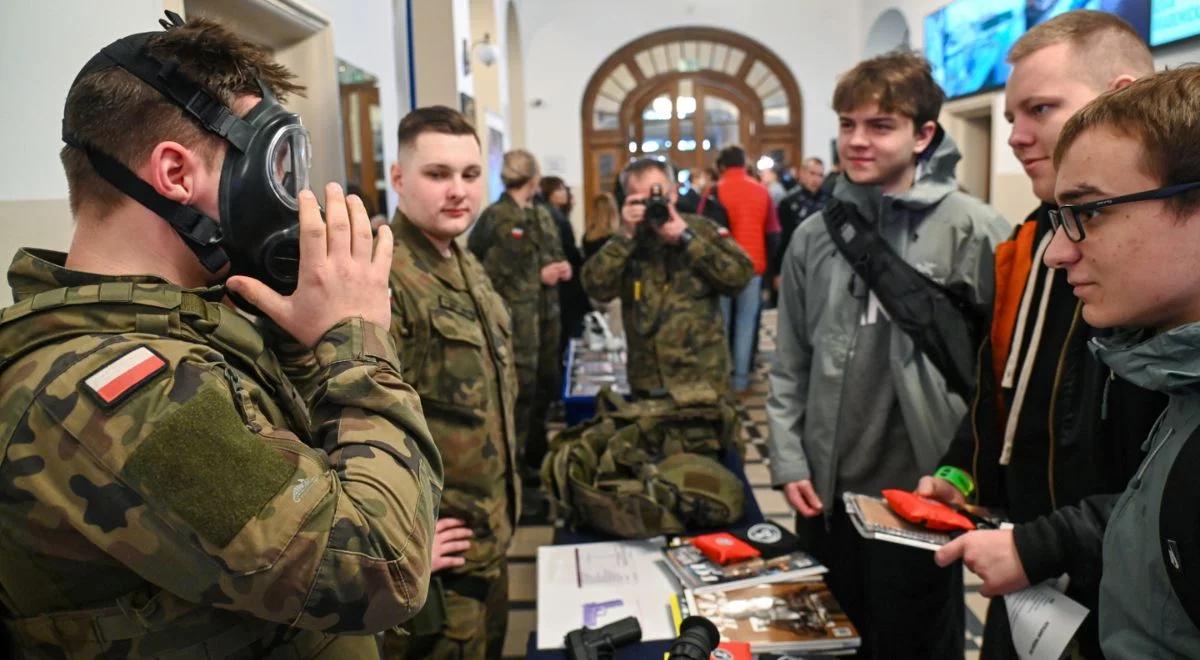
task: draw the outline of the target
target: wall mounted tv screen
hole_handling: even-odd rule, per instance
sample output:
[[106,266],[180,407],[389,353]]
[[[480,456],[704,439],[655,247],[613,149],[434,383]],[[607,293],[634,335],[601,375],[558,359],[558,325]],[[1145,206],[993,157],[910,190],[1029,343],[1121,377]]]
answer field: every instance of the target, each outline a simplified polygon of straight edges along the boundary
[[1151,0],[1149,42],[1152,47],[1168,44],[1195,36],[1200,33],[1200,0]]
[[[956,0],[925,18],[925,56],[930,62],[935,77],[950,99],[1003,87],[1012,67],[1005,61],[1009,49],[1026,30],[1059,14],[1076,9],[1090,9],[1108,11],[1122,16],[1145,38],[1149,35],[1151,26],[1150,0]],[[1200,5],[1200,2],[1179,2],[1178,4]],[[1195,21],[1200,29],[1200,20]]]

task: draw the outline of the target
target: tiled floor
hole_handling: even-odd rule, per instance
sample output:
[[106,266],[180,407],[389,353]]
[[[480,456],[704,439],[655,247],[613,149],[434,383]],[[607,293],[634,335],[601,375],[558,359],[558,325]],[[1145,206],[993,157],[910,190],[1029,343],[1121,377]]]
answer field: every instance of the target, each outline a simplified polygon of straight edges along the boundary
[[[774,349],[775,311],[765,310],[761,324],[762,330],[756,372],[753,376],[749,393],[741,398],[744,433],[747,439],[746,474],[760,507],[767,518],[789,529],[794,525],[793,514],[781,493],[770,488],[766,442],[765,402],[767,387],[765,373]],[[535,562],[537,546],[551,542],[554,528],[544,525],[523,525],[518,531],[509,555],[510,595],[511,602],[508,631],[504,647],[504,658],[523,658],[528,637],[536,627],[536,579]],[[966,638],[967,660],[977,660],[982,631],[982,621],[989,601],[978,593],[979,579],[969,573],[965,573],[965,596],[967,607]]]

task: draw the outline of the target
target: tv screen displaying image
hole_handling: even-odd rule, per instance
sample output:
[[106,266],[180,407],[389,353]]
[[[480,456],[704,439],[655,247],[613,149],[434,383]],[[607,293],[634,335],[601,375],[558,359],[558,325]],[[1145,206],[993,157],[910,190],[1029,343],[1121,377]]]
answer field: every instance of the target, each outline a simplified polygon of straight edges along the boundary
[[1150,14],[1149,41],[1151,46],[1159,46],[1195,36],[1200,33],[1200,0],[1151,0]]
[[[1150,0],[956,0],[925,18],[925,56],[929,60],[935,77],[950,99],[1003,87],[1011,70],[1005,58],[1011,47],[1026,30],[1064,12],[1079,9],[1101,10],[1120,15],[1145,39],[1151,31]],[[1177,4],[1200,5],[1200,0],[1189,2],[1179,0]],[[1156,4],[1166,3],[1170,4],[1170,0],[1156,0]]]

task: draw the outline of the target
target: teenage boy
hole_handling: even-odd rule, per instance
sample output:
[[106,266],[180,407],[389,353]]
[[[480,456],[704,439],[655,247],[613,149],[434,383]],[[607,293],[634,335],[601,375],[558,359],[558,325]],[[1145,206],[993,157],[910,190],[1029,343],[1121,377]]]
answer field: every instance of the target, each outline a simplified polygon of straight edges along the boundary
[[[960,572],[931,566],[927,551],[861,539],[840,504],[843,491],[878,493],[882,488],[909,487],[936,465],[968,407],[961,396],[950,392],[943,376],[903,330],[891,323],[875,296],[836,248],[826,229],[824,210],[796,229],[783,261],[776,360],[768,403],[772,479],[799,513],[797,531],[810,551],[830,568],[829,585],[863,636],[860,657],[962,657],[964,614]],[[935,122],[944,96],[923,59],[911,54],[889,54],[862,62],[840,79],[832,103],[839,116],[839,156],[844,169],[834,188],[833,199],[855,208],[903,260],[981,308],[992,300],[992,249],[1009,231],[1011,226],[990,207],[958,191],[953,172],[960,153]]]
[[[922,479],[917,493],[953,502],[971,501],[1004,510],[1014,522],[1026,522],[1093,494],[1121,492],[1143,455],[1139,447],[1166,401],[1159,395],[1133,386],[1096,360],[1087,349],[1089,339],[1104,334],[1083,321],[1065,271],[1049,269],[1041,259],[1052,237],[1050,218],[1056,172],[1051,159],[1061,126],[1075,112],[1104,91],[1119,88],[1154,71],[1149,48],[1129,25],[1111,13],[1082,10],[1065,13],[1028,31],[1007,55],[1014,67],[1006,89],[1006,116],[1012,125],[1009,143],[1042,202],[1008,241],[997,247],[995,304],[991,331],[983,346],[973,405],[936,474]],[[984,631],[982,658],[1017,658],[1003,598],[990,601]],[[1093,611],[1076,636],[1080,656],[1100,658],[1095,617],[1098,583],[1074,579],[1067,593]],[[1043,538],[1020,537],[1016,546],[1028,562],[1042,552]]]
[[507,620],[507,577],[505,556],[516,525],[519,492],[514,418],[517,384],[509,312],[477,259],[454,241],[474,222],[483,194],[482,155],[475,131],[460,113],[444,106],[416,109],[401,121],[398,129],[399,157],[391,169],[391,182],[398,195],[398,209],[391,223],[396,240],[390,280],[392,292],[392,335],[399,348],[402,376],[417,390],[431,433],[444,460],[445,480],[434,545],[430,594],[420,614],[405,626],[405,635],[389,633],[386,643],[387,656],[477,659],[500,659]]
[[[1194,570],[1200,560],[1196,523],[1200,515],[1195,476],[1200,465],[1200,275],[1200,164],[1194,149],[1200,138],[1200,68],[1185,67],[1136,81],[1125,88],[1101,96],[1070,119],[1063,128],[1054,156],[1057,178],[1054,197],[1062,205],[1050,216],[1055,231],[1044,258],[1050,267],[1063,269],[1082,306],[1082,318],[1093,327],[1127,329],[1089,344],[1100,361],[1134,384],[1167,394],[1168,405],[1146,440],[1147,455],[1120,498],[1097,495],[1012,530],[971,532],[937,552],[939,564],[963,558],[967,567],[982,576],[986,593],[1001,595],[1066,572],[1072,579],[1099,580],[1099,632],[1102,651],[1107,658],[1200,658],[1200,582]],[[1029,564],[1015,541],[1025,533],[1041,537],[1052,554]]]

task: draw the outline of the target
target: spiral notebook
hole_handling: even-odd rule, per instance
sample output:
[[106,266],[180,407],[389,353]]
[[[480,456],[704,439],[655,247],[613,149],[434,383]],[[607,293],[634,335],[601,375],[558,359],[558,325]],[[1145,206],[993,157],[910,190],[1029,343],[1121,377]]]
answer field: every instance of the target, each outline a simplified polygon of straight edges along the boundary
[[895,543],[923,549],[935,550],[950,542],[952,536],[943,532],[931,531],[921,526],[903,519],[894,513],[883,498],[848,492],[844,492],[843,499],[848,515],[860,535],[866,538]]

